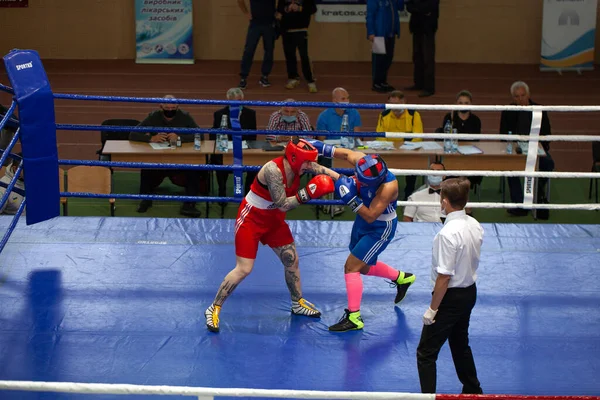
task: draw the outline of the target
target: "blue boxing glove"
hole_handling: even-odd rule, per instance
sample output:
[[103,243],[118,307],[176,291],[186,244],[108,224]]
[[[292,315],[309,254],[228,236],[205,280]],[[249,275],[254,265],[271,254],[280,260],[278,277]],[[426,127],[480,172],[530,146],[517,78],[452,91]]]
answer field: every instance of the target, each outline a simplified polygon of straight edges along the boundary
[[359,196],[355,179],[342,175],[338,179],[335,184],[335,190],[338,195],[345,203],[351,207],[352,211],[356,213],[360,208],[364,205],[362,200]]
[[309,143],[311,143],[318,151],[320,156],[326,157],[329,158],[333,158],[334,156],[335,150],[335,146],[331,145],[315,139],[307,139]]

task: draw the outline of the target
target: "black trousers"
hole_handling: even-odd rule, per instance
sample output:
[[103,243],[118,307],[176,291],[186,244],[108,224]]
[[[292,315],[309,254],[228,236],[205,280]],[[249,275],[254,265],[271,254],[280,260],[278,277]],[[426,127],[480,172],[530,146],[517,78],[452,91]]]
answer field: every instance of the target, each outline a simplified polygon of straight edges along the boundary
[[413,33],[413,53],[414,75],[414,84],[416,88],[431,92],[435,92],[435,32],[428,32],[426,33]]
[[[229,176],[232,173],[229,171],[216,171],[217,182],[218,186],[218,197],[226,197],[227,193],[227,183]],[[250,171],[246,173],[246,177],[244,185],[244,195],[248,193],[251,185],[258,173]],[[219,154],[212,154],[211,157],[211,164],[216,165],[223,165],[223,156]]]
[[385,37],[385,42],[386,54],[372,54],[372,75],[373,85],[383,84],[387,83],[389,69],[392,65],[394,54],[395,41],[395,37],[393,36],[389,38]]
[[241,62],[241,67],[240,76],[245,79],[249,75],[256,49],[261,37],[263,38],[264,56],[261,71],[262,76],[268,76],[272,70],[275,38],[275,29],[273,24],[261,24],[251,21],[248,28],[244,50]]
[[283,48],[286,61],[286,70],[287,68],[288,79],[299,79],[297,64],[296,51],[298,51],[300,57],[302,72],[307,82],[310,83],[314,82],[312,67],[308,52],[308,31],[296,31],[294,32],[284,32],[282,35]]
[[[516,203],[522,203],[524,200],[523,187],[522,189],[521,178],[517,177],[508,177],[507,180],[510,193],[511,202]],[[545,171],[549,172],[554,170],[555,164],[549,152],[547,152],[545,157],[540,157],[538,165],[540,171]],[[537,198],[540,199],[545,198],[545,194],[548,178],[538,178],[537,191]]]
[[203,178],[203,171],[185,170],[152,169],[151,169],[141,169],[140,186],[139,194],[152,194],[157,187],[162,183],[165,178],[170,178],[173,182],[177,181],[177,176],[183,176],[185,180],[185,196],[197,196],[200,190],[200,185]]
[[448,340],[457,375],[463,385],[462,393],[469,394],[481,394],[482,390],[480,386],[472,353],[469,343],[468,331],[471,312],[476,302],[477,292],[475,283],[468,288],[449,288],[442,301],[435,318],[436,322],[431,325],[424,325],[417,351],[417,364],[422,393],[436,393],[436,378],[437,374],[436,363],[441,347]]
[[411,194],[415,191],[417,176],[405,176],[405,182],[404,197],[404,201],[406,201]]

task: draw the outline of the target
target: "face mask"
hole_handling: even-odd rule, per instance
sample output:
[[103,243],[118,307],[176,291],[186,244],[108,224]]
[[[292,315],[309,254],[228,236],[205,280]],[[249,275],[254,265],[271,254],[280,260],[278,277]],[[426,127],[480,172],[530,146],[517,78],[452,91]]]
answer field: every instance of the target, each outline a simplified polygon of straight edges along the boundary
[[[241,113],[243,106],[239,105],[241,106],[238,106]],[[230,111],[231,109],[231,107],[233,106],[229,106]]]
[[443,179],[442,178],[444,177],[437,175],[431,175],[433,176],[428,176],[428,182],[430,186],[439,186],[441,183]]
[[292,116],[282,115],[282,120],[287,123],[292,123],[296,122],[297,117],[294,115]]
[[166,118],[172,118],[176,115],[177,111],[178,110],[163,110],[163,113]]
[[[345,104],[349,104],[349,101],[345,101],[343,102],[342,102],[337,103],[341,105]],[[343,111],[345,112],[346,110],[346,108],[342,106],[338,107]]]
[[471,111],[468,109],[464,109],[466,110],[461,110],[458,112],[463,113],[468,113]]
[[443,204],[444,204],[442,201],[441,206],[441,215],[442,217],[446,217],[447,215],[447,213],[445,209]]

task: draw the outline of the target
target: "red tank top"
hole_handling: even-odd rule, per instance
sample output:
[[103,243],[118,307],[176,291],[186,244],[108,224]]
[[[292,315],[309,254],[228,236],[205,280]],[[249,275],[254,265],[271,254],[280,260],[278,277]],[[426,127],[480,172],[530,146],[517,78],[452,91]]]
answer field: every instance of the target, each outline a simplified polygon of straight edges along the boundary
[[[295,175],[294,180],[291,187],[288,187],[286,174],[283,161],[285,157],[281,156],[272,160],[278,167],[282,174],[283,178],[283,183],[285,188],[286,196],[290,197],[295,195],[299,188],[300,182],[300,176]],[[257,175],[250,187],[251,191],[253,192],[262,198],[269,201],[273,201],[267,186],[259,181]]]

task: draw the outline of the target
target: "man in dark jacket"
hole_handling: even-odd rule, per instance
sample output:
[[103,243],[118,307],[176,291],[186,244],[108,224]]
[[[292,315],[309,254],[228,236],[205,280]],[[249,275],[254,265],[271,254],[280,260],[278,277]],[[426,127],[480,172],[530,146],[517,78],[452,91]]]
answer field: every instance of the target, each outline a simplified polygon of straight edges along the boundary
[[[241,130],[257,130],[256,112],[248,107],[242,106],[240,112],[239,118]],[[218,187],[218,193],[219,197],[226,197],[227,182],[230,171],[216,171]],[[219,129],[223,115],[230,116],[230,110],[228,106],[214,112],[213,129]],[[240,88],[230,88],[226,95],[228,100],[244,100],[244,94]],[[258,172],[249,172],[246,173],[245,188],[245,193],[248,193],[251,184]],[[219,154],[215,154],[211,156],[211,163],[215,165],[223,165],[223,156]],[[257,135],[243,135],[242,140],[252,141],[257,139]],[[228,129],[231,129],[231,119],[227,117]],[[216,140],[216,135],[212,134],[208,136],[210,140]],[[228,139],[232,141],[232,136],[228,134]],[[224,207],[227,203],[222,203],[221,206]]]
[[[532,111],[502,111],[501,115],[500,130],[500,134],[507,134],[510,132],[513,134],[526,135],[530,134],[532,115]],[[523,106],[534,105],[539,105],[530,99],[529,87],[525,82],[517,81],[512,84],[511,89],[511,94],[514,100],[510,105],[519,105]],[[508,177],[507,179],[512,203],[523,203],[524,197],[520,177]],[[547,155],[540,157],[538,166],[540,171],[554,171],[554,162],[549,152],[550,142],[541,142],[543,148]],[[551,135],[551,128],[547,112],[542,112],[542,118],[540,130],[540,135]],[[539,178],[538,183],[537,197],[538,202],[546,200],[545,192],[548,178]],[[516,216],[522,216],[527,215],[528,211],[524,209],[507,209],[509,213]]]
[[[185,196],[198,196],[200,185],[203,175],[201,171],[193,170],[149,169],[142,169],[140,180],[140,194],[151,194],[162,182],[167,176],[173,181],[179,177],[183,177],[185,181]],[[199,128],[193,118],[186,112],[178,108],[178,105],[174,103],[165,103],[160,105],[160,110],[151,112],[138,126],[143,127],[195,128]],[[136,131],[131,131],[129,138],[130,141],[149,142],[155,143],[166,142],[176,140],[178,135],[174,133],[163,133]],[[180,210],[180,214],[192,217],[198,217],[202,214],[195,206],[195,202],[184,202]],[[145,213],[152,205],[152,200],[142,200],[136,212]],[[181,142],[192,142],[194,139],[193,135],[181,135]],[[165,99],[173,99],[173,95],[166,95]]]
[[404,10],[404,0],[367,0],[367,15],[366,19],[367,35],[368,40],[374,43],[375,37],[383,37],[385,45],[385,54],[380,54],[372,53],[372,90],[381,93],[387,93],[396,89],[387,83],[388,72],[393,61],[395,42],[395,38],[400,36],[400,28],[399,11]]
[[414,75],[414,84],[406,90],[420,90],[419,97],[426,97],[435,94],[435,36],[438,27],[439,9],[439,0],[405,0],[407,11],[411,13],[409,28],[413,36],[413,53]]
[[317,9],[314,0],[279,0],[278,2],[276,18],[280,20],[280,26],[282,33],[282,39],[288,77],[288,81],[286,85],[286,89],[293,89],[299,85],[300,81],[297,65],[296,50],[298,50],[300,57],[303,75],[308,84],[309,92],[316,93],[317,89],[308,52],[308,30],[312,15],[316,13]]

